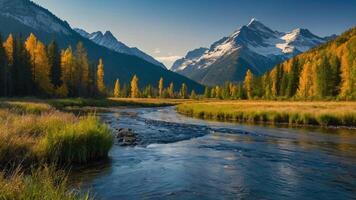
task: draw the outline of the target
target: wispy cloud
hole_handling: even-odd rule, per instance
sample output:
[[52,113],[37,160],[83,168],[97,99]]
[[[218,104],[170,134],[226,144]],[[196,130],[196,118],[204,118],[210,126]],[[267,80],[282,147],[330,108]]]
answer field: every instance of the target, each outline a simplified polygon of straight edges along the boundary
[[155,48],[153,52],[156,54],[162,53],[160,52],[162,51],[158,48],[156,48],[156,50]]
[[182,58],[181,56],[173,55],[172,56],[168,56],[156,57],[156,59],[162,62],[172,62],[177,60],[178,59]]

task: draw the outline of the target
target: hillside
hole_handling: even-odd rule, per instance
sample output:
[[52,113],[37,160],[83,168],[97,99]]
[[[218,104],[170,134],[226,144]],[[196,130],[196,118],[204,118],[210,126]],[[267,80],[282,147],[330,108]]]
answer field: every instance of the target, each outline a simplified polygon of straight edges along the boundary
[[201,92],[204,88],[199,84],[185,77],[148,62],[135,56],[119,53],[96,44],[88,39],[83,37],[72,29],[68,23],[58,18],[49,11],[39,6],[28,0],[0,0],[0,33],[6,38],[8,34],[21,35],[26,38],[30,33],[34,33],[40,40],[47,44],[53,40],[57,42],[62,50],[69,46],[75,47],[78,42],[82,42],[87,50],[90,60],[95,61],[103,58],[105,66],[105,82],[112,88],[115,78],[119,78],[121,82],[129,84],[130,79],[136,74],[139,78],[140,87],[149,84],[157,84],[161,76],[164,77],[166,86],[172,81],[177,86],[186,83],[189,90],[194,89]]

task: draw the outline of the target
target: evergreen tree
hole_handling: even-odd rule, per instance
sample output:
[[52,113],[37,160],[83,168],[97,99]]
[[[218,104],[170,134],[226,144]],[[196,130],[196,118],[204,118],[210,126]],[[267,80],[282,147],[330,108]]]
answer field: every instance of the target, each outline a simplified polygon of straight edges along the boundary
[[164,81],[162,76],[159,81],[159,87],[158,85],[159,91],[159,97],[162,97],[164,88]]
[[120,84],[119,79],[116,79],[114,89],[114,95],[113,93],[114,97],[118,98],[119,96],[120,98]]
[[139,91],[138,80],[139,80],[137,76],[135,75],[134,75],[131,81],[131,98],[138,98],[139,96]]
[[3,44],[3,42],[1,34],[0,35],[0,96],[5,96],[5,92],[6,82],[5,84],[6,76],[6,57],[5,50],[2,44]]
[[300,74],[299,73],[298,60],[294,58],[291,61],[291,66],[288,78],[287,90],[287,94],[285,94],[289,97],[293,97],[296,93],[298,88],[299,78]]
[[6,56],[5,75],[4,84],[4,92],[5,96],[12,96],[13,94],[13,82],[12,77],[13,77],[11,73],[13,69],[14,59],[14,49],[15,47],[14,38],[12,34],[10,34],[4,44],[3,44]]
[[204,96],[204,98],[208,99],[208,97],[209,99],[211,94],[210,93],[210,89],[207,87],[205,87]]
[[195,91],[193,90],[192,90],[190,95],[190,99],[197,99],[197,95]]
[[244,84],[244,88],[246,91],[246,92],[248,99],[252,99],[253,97],[253,75],[251,71],[249,70],[248,70],[245,77]]
[[180,90],[180,97],[184,99],[188,98],[188,89],[186,84],[184,83],[183,83]]
[[168,91],[169,98],[174,98],[175,94],[174,96],[174,85],[172,81],[169,86]]
[[61,58],[60,51],[59,51],[57,43],[54,41],[49,44],[47,49],[48,53],[48,57],[50,68],[50,76],[51,82],[55,88],[59,87],[62,85],[61,76]]
[[89,83],[89,63],[87,54],[86,50],[83,45],[84,44],[80,42],[77,44],[76,51],[76,70],[75,77],[78,77],[77,81],[78,93],[79,96],[86,96],[87,94]]
[[105,94],[106,89],[104,81],[104,65],[102,59],[99,59],[99,63],[97,69],[97,85],[98,91],[100,94],[101,95]]

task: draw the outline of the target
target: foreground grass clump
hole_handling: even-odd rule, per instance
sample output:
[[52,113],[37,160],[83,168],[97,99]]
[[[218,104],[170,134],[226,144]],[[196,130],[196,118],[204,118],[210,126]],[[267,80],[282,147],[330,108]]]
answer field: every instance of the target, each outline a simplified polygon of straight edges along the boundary
[[87,117],[83,118],[76,123],[66,125],[62,128],[58,130],[51,131],[41,140],[40,144],[40,148],[44,153],[45,157],[57,162],[64,163],[85,163],[106,157],[112,145],[112,136],[109,128],[105,125],[100,123],[96,117],[92,116]]
[[12,174],[6,175],[0,171],[0,199],[9,200],[28,200],[32,199],[65,200],[83,200],[90,199],[89,194],[82,195],[78,194],[72,190],[68,189],[67,177],[63,171],[54,170],[54,168],[42,167],[32,171],[30,175],[26,175],[26,174],[17,169]]
[[341,126],[356,127],[356,102],[286,102],[264,101],[217,101],[215,102],[191,103],[182,104],[177,106],[178,113],[179,112],[186,115],[203,119],[208,119],[222,121],[251,122],[254,123],[282,123],[292,125],[303,125],[332,126]]
[[[72,114],[60,112],[45,104],[36,104],[37,107],[35,113],[33,109],[28,109],[29,105],[33,107],[32,103],[27,105],[23,103],[12,106],[12,102],[1,103],[0,116],[0,166],[11,165],[15,166],[19,164],[27,166],[42,162],[58,162],[62,164],[86,163],[106,157],[111,147],[113,139],[110,131],[108,127],[100,122],[95,116],[90,116],[78,117]],[[21,104],[21,109],[17,106]]]

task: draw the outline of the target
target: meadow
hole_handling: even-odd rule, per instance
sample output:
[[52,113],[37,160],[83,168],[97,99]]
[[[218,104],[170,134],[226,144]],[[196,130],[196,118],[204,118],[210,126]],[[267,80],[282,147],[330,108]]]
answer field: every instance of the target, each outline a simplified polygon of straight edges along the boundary
[[217,101],[201,102],[185,103],[177,106],[177,111],[182,114],[193,117],[204,119],[222,121],[244,122],[253,123],[265,123],[276,124],[281,123],[294,126],[307,125],[312,125],[325,127],[332,126],[337,126],[356,127],[356,102],[325,102],[281,101],[239,101]]
[[84,165],[94,161],[106,159],[113,143],[113,136],[108,126],[100,122],[98,118],[93,115],[82,116],[80,117],[70,113],[61,112],[49,104],[38,101],[24,102],[26,101],[0,101],[0,199],[86,199],[90,197],[86,196],[81,196],[69,191],[65,176],[57,169],[80,165]]

